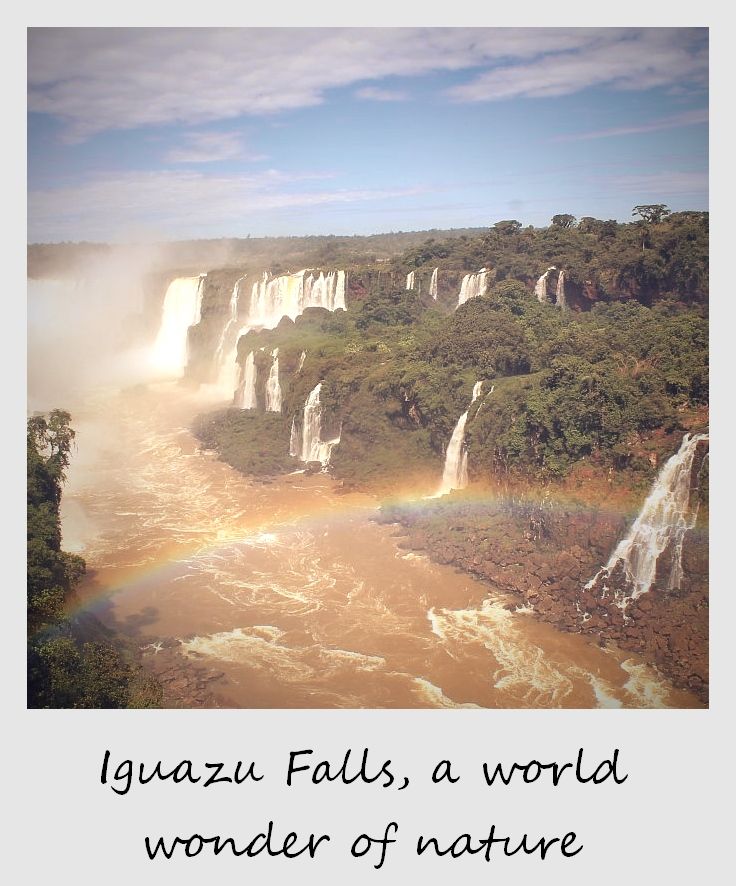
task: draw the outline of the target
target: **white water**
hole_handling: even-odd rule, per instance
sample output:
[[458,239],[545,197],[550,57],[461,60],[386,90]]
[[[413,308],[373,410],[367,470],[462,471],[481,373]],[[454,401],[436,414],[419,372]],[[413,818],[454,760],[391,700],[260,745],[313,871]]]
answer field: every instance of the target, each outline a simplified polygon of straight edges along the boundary
[[[465,428],[470,407],[459,418],[447,447],[443,475],[436,497],[444,495],[455,489],[462,489],[468,484],[467,466],[467,451],[464,447]],[[471,406],[479,396],[483,382],[479,381],[474,385],[471,402]]]
[[303,367],[306,356],[306,351],[302,351],[301,355],[300,356],[299,363],[295,374],[300,374]]
[[550,266],[539,278],[535,286],[534,292],[537,298],[540,303],[549,303],[548,290],[548,276],[551,271],[556,270],[556,267]]
[[254,353],[252,350],[247,356],[242,376],[242,381],[236,393],[235,400],[235,405],[240,406],[241,409],[255,409],[257,404],[255,387],[256,383],[256,371]]
[[197,277],[177,278],[169,284],[164,298],[160,328],[153,348],[152,363],[157,370],[172,376],[181,376],[186,368],[188,357],[188,333],[189,327],[197,324],[201,317],[202,292],[206,273]]
[[486,268],[482,268],[478,273],[465,275],[462,281],[461,288],[458,299],[458,306],[462,305],[468,300],[485,294],[487,288],[489,273]]
[[413,271],[408,274],[407,273],[405,289],[408,290],[413,290],[415,287],[415,272]]
[[[235,386],[234,379],[238,378],[238,368],[232,368],[237,358],[237,344],[240,337],[253,329],[274,329],[283,317],[287,316],[294,320],[308,307],[322,307],[332,311],[339,309],[346,310],[345,294],[346,286],[346,273],[342,270],[327,273],[321,272],[316,276],[306,268],[295,273],[273,277],[266,271],[261,279],[253,283],[247,319],[235,337],[233,347],[222,363],[218,386],[227,396]],[[234,316],[231,298],[231,315],[237,323],[237,301]],[[301,370],[304,354],[297,372]],[[237,390],[234,399],[239,399]]]
[[692,467],[698,443],[709,438],[707,434],[686,435],[677,453],[666,462],[655,482],[638,516],[625,537],[616,547],[606,565],[585,586],[591,588],[599,578],[606,579],[619,560],[623,561],[626,578],[633,588],[632,594],[618,601],[623,609],[630,598],[634,599],[649,591],[655,578],[658,557],[672,544],[673,557],[668,584],[669,591],[679,589],[682,578],[682,550],[685,533],[695,525],[698,507],[690,507],[690,484]]
[[252,288],[250,308],[247,322],[247,328],[275,328],[283,317],[287,316],[294,320],[308,307],[322,307],[328,310],[346,309],[345,297],[346,279],[345,272],[341,270],[329,272],[326,276],[322,271],[316,277],[308,268],[291,274],[272,277],[265,271],[261,280],[254,283]]
[[435,268],[432,273],[430,284],[430,294],[433,299],[436,300],[438,296],[438,268]]
[[[81,599],[93,605],[105,593],[100,615],[113,631],[126,624],[140,625],[137,639],[153,672],[171,643],[192,662],[174,666],[195,679],[203,663],[224,673],[212,686],[219,706],[249,708],[404,708],[417,706],[550,707],[582,708],[617,700],[626,707],[665,703],[672,708],[698,704],[652,672],[652,687],[639,657],[628,655],[624,671],[617,649],[603,650],[582,635],[557,632],[552,626],[506,609],[511,601],[470,577],[398,548],[389,528],[370,521],[377,502],[349,493],[336,495],[324,478],[301,475],[256,485],[199,447],[186,428],[201,405],[174,383],[121,394],[101,390],[83,411],[75,409],[80,450],[72,463],[63,505],[65,538],[74,537],[78,513],[86,515],[77,546],[95,575],[81,586]],[[185,706],[202,704],[186,690],[178,699]],[[110,449],[111,433],[119,445]]]
[[237,384],[238,370],[237,359],[237,341],[240,336],[235,334],[238,326],[239,300],[241,288],[241,283],[245,280],[246,274],[235,282],[229,304],[229,311],[228,318],[223,328],[215,355],[215,363],[218,368],[217,388],[221,390],[224,396],[231,397]]
[[272,363],[266,385],[266,411],[276,412],[280,413],[282,406],[282,397],[279,379],[279,370],[278,347],[272,353]]
[[567,305],[565,291],[565,270],[560,270],[556,287],[556,291],[555,302],[556,306],[563,308],[567,308]]
[[297,430],[294,418],[292,422],[292,426],[290,438],[290,455],[298,457],[304,462],[317,461],[326,466],[329,462],[332,450],[340,441],[340,435],[330,441],[322,441],[321,436],[322,425],[321,418],[322,407],[320,401],[321,381],[310,393],[306,401],[303,414],[301,433]]
[[300,455],[301,447],[301,441],[299,433],[296,427],[296,419],[295,415],[292,419],[292,423],[290,435],[290,446],[289,453],[291,457],[297,457]]

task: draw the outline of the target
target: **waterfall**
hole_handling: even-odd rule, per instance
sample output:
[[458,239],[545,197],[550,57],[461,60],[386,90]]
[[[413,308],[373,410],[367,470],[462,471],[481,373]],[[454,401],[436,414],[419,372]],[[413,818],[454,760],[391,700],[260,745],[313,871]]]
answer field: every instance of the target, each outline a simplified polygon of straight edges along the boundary
[[483,382],[479,381],[474,384],[471,402],[469,408],[459,418],[447,447],[443,475],[439,489],[435,497],[444,495],[455,489],[462,489],[468,484],[467,468],[467,451],[464,447],[465,428],[470,408],[480,394]]
[[300,436],[295,423],[297,417],[293,416],[290,436],[290,445],[289,454],[293,457],[298,457],[301,450],[301,443]]
[[559,307],[565,309],[567,306],[565,291],[565,270],[560,270],[558,277],[556,288],[555,304]]
[[306,351],[302,351],[301,355],[300,356],[299,363],[295,374],[300,374],[303,367],[306,356]]
[[415,287],[415,272],[411,271],[406,278],[406,283],[405,290],[413,290]]
[[321,417],[322,409],[320,401],[321,381],[310,393],[306,401],[303,414],[301,433],[296,428],[295,419],[293,419],[290,440],[290,455],[299,457],[302,462],[318,461],[325,467],[329,462],[332,450],[340,441],[340,435],[330,441],[321,441],[321,434],[322,426]]
[[235,405],[239,405],[241,409],[255,409],[257,405],[255,388],[256,382],[256,377],[255,356],[252,350],[247,356],[244,368],[241,373],[241,382],[235,396]]
[[307,307],[317,306],[332,311],[339,309],[346,310],[345,297],[346,275],[343,270],[329,272],[326,276],[322,271],[316,279],[311,272],[304,282],[303,306],[299,313]]
[[[316,275],[307,268],[294,273],[271,277],[268,271],[264,271],[262,278],[252,284],[250,302],[246,321],[235,337],[235,343],[232,356],[235,361],[237,353],[237,340],[249,331],[255,329],[274,329],[282,318],[287,316],[294,320],[308,307],[322,307],[332,311],[340,309],[346,310],[346,273],[342,269]],[[225,375],[223,370],[223,391],[231,377]],[[229,365],[230,357],[224,361]]]
[[663,466],[638,516],[625,537],[616,547],[606,565],[587,583],[586,588],[592,588],[600,578],[604,583],[618,563],[622,561],[627,584],[633,588],[630,594],[618,595],[620,607],[624,608],[630,599],[635,599],[650,590],[655,578],[658,557],[671,546],[672,552],[672,564],[668,581],[668,590],[678,590],[683,576],[682,567],[682,550],[685,533],[695,525],[698,508],[690,506],[691,474],[697,447],[700,441],[709,439],[708,434],[686,434],[678,451]]
[[218,366],[222,363],[223,359],[225,346],[230,332],[237,323],[238,309],[238,303],[240,284],[244,277],[241,277],[235,282],[229,303],[228,316],[222,331],[215,354],[215,359]]
[[241,284],[245,279],[245,275],[235,282],[229,304],[228,318],[223,328],[215,354],[215,363],[218,368],[217,387],[228,397],[232,397],[238,375],[237,356],[237,340],[240,336],[235,334],[238,323],[239,300]]
[[549,273],[554,270],[556,270],[556,267],[551,266],[540,276],[535,285],[534,292],[537,298],[540,303],[549,303],[548,290],[548,282],[547,278]]
[[462,281],[458,301],[458,306],[462,305],[468,300],[485,294],[488,282],[488,277],[489,273],[486,268],[482,268],[479,272],[465,275]]
[[201,318],[202,295],[206,273],[196,277],[176,278],[170,283],[165,294],[159,331],[153,348],[152,359],[154,366],[160,371],[173,375],[181,375],[186,368],[188,357],[188,327],[198,324]]
[[282,398],[279,377],[278,347],[272,351],[272,363],[266,385],[266,411],[277,412],[281,413],[282,403]]
[[436,300],[438,296],[438,283],[437,279],[438,275],[438,268],[435,268],[432,273],[430,284],[430,294],[433,299]]
[[346,309],[345,297],[346,275],[343,270],[333,271],[326,274],[322,271],[316,276],[308,268],[294,273],[273,277],[266,271],[261,279],[253,284],[247,324],[248,328],[275,328],[283,317],[287,316],[294,320],[308,307],[322,307],[328,310]]

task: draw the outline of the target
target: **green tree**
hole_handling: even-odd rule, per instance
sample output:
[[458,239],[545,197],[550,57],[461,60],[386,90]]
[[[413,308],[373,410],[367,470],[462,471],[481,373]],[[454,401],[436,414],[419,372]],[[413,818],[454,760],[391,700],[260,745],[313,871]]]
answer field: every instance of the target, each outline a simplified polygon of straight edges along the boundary
[[522,226],[521,222],[514,220],[502,220],[493,224],[493,230],[504,236],[511,235],[517,233],[521,230]]
[[670,214],[670,211],[665,204],[647,204],[635,206],[632,211],[632,216],[638,216],[645,222],[652,224],[657,224]]
[[569,214],[557,214],[552,217],[552,225],[566,229],[574,226],[576,221],[576,216]]

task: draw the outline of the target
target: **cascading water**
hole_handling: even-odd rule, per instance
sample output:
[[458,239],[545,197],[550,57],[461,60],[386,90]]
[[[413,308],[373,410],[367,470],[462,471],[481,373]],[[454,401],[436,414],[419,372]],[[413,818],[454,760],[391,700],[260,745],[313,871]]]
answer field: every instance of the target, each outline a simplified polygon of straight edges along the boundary
[[415,273],[416,272],[412,271],[407,274],[406,281],[405,290],[413,290],[415,287]]
[[295,415],[292,419],[292,423],[290,435],[290,446],[289,453],[291,457],[297,457],[300,455],[301,447],[301,441],[299,433],[296,427],[296,419]]
[[186,368],[188,360],[188,327],[198,324],[201,318],[201,307],[204,282],[207,274],[202,274],[197,277],[177,278],[169,284],[164,298],[160,328],[152,351],[152,362],[156,369],[171,375],[181,375]]
[[309,394],[304,407],[301,432],[297,430],[295,419],[293,419],[290,440],[290,455],[298,457],[304,462],[316,461],[321,463],[324,468],[329,462],[332,450],[340,441],[340,435],[329,441],[321,441],[322,419],[322,409],[320,401],[321,381]]
[[272,351],[272,363],[266,385],[266,411],[277,412],[281,413],[282,403],[282,398],[279,377],[278,347]]
[[304,304],[302,310],[308,307],[323,307],[331,311],[339,309],[346,310],[345,296],[346,282],[346,276],[345,271],[340,270],[329,272],[326,276],[322,271],[316,279],[311,272],[306,279],[304,285]]
[[486,268],[482,268],[479,272],[465,275],[461,284],[461,288],[458,299],[458,307],[470,299],[484,295],[487,289],[489,273]]
[[540,276],[535,285],[534,292],[537,299],[540,303],[549,303],[548,290],[548,276],[550,272],[556,270],[556,267],[551,266]]
[[247,322],[247,328],[275,328],[283,317],[287,316],[294,320],[308,307],[322,307],[328,310],[346,309],[345,298],[346,276],[344,271],[321,272],[315,277],[314,273],[305,269],[292,274],[271,277],[266,271],[261,280],[254,283],[252,288],[250,308]]
[[[326,274],[321,271],[316,277],[308,268],[292,274],[271,277],[267,271],[252,286],[249,310],[246,322],[237,333],[231,355],[224,360],[227,367],[236,359],[238,338],[253,329],[274,329],[283,317],[287,316],[294,320],[308,307],[322,307],[332,311],[340,309],[345,310],[346,274],[343,270],[332,271]],[[223,391],[232,376],[226,376],[223,369]],[[234,397],[238,400],[237,390]]]
[[229,304],[229,311],[228,318],[223,328],[215,355],[215,363],[218,368],[218,375],[217,386],[227,396],[232,396],[235,387],[238,374],[238,368],[236,360],[237,354],[237,339],[240,335],[235,335],[238,324],[239,299],[241,288],[241,284],[245,279],[245,275],[235,282]]
[[297,369],[295,374],[300,374],[303,367],[306,356],[306,351],[302,351],[299,361]]
[[241,409],[255,409],[257,405],[255,388],[256,384],[256,375],[255,356],[252,350],[247,356],[241,378],[241,384],[236,392],[235,401],[235,405],[240,406]]
[[443,475],[439,490],[434,497],[438,497],[447,494],[454,489],[462,489],[468,484],[467,468],[467,451],[464,447],[465,428],[470,408],[480,394],[483,382],[479,381],[473,387],[471,403],[467,410],[461,415],[456,425],[447,448]]
[[698,444],[709,439],[708,434],[686,434],[677,453],[666,462],[655,482],[638,516],[625,537],[616,547],[606,565],[586,584],[587,589],[602,581],[604,594],[607,590],[605,582],[621,560],[627,582],[632,589],[630,594],[618,595],[617,604],[624,609],[630,599],[635,599],[649,591],[655,579],[658,559],[667,548],[672,549],[672,564],[668,581],[668,590],[678,590],[683,576],[682,567],[682,550],[685,533],[695,525],[698,506],[691,507],[690,501],[692,468]]
[[430,295],[435,301],[438,296],[438,268],[435,268],[432,273],[430,284]]
[[556,306],[565,309],[567,306],[565,291],[565,270],[560,270],[558,277],[556,288],[555,301]]

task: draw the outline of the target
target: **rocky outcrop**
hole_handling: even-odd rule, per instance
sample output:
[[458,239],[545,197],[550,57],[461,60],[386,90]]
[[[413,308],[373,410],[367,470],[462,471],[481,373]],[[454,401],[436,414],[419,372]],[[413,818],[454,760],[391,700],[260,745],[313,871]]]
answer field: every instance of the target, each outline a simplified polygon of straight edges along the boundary
[[670,591],[661,583],[622,609],[615,603],[614,592],[624,579],[621,568],[611,574],[608,592],[602,596],[600,588],[585,588],[625,532],[627,522],[623,515],[547,501],[534,503],[507,501],[485,507],[460,501],[440,501],[433,510],[398,507],[384,509],[379,518],[382,522],[396,522],[409,531],[405,546],[422,551],[437,562],[456,566],[531,607],[537,617],[566,631],[595,635],[603,645],[608,642],[637,653],[660,669],[677,686],[688,689],[706,701],[708,690],[708,586],[707,531],[699,526],[687,534],[683,552],[683,570],[687,578],[679,591]]

